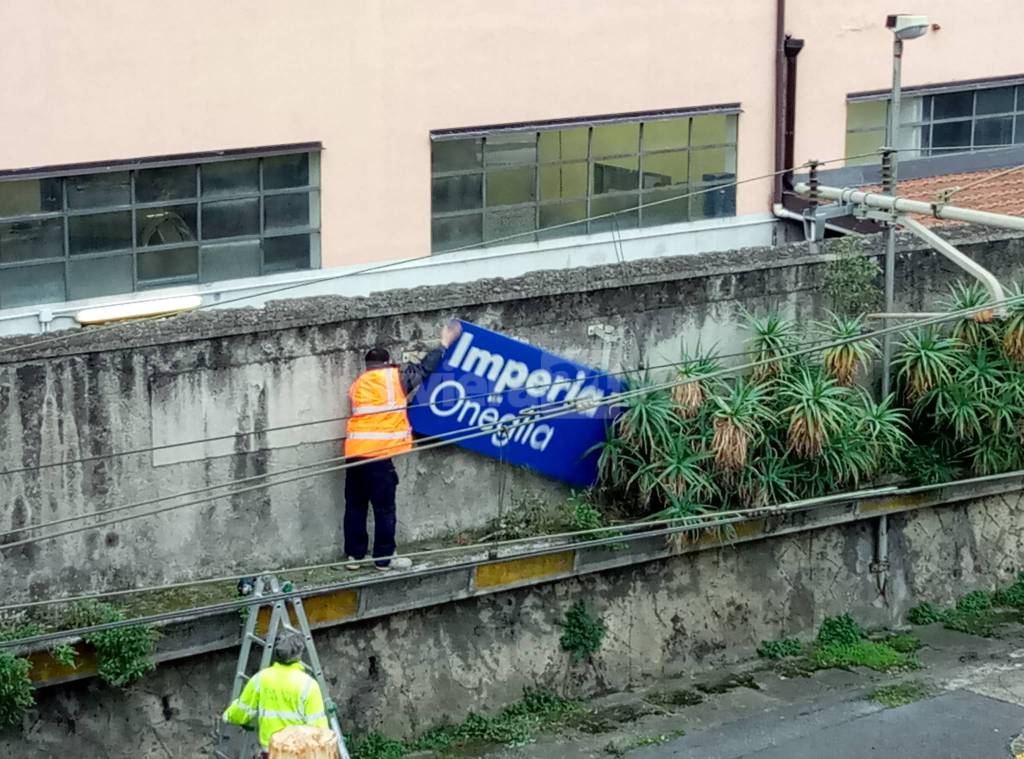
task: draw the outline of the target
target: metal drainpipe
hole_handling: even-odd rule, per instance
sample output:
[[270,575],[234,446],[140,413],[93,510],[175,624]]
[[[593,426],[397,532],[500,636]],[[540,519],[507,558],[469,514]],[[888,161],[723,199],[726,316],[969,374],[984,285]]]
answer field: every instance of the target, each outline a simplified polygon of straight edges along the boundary
[[[785,17],[786,5],[785,0],[776,0],[776,30],[774,50],[775,76],[775,123],[774,127],[775,171],[780,172],[786,169],[784,149],[785,141],[784,128],[786,115],[785,88],[786,59],[785,52]],[[774,178],[772,200],[774,205],[782,202],[783,178],[778,172]]]

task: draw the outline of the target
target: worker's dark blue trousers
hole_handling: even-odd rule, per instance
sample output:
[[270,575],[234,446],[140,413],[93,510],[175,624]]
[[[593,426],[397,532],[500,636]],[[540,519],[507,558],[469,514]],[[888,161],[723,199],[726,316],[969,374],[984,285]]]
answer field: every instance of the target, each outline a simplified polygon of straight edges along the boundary
[[[374,558],[385,558],[393,555],[396,547],[395,537],[396,529],[396,490],[398,482],[398,476],[391,459],[375,459],[346,470],[344,526],[345,554],[356,561],[366,557],[368,548],[367,516],[371,504],[373,509],[375,528],[372,554]],[[377,566],[387,566],[390,561],[379,561]],[[348,461],[363,461],[357,458]]]

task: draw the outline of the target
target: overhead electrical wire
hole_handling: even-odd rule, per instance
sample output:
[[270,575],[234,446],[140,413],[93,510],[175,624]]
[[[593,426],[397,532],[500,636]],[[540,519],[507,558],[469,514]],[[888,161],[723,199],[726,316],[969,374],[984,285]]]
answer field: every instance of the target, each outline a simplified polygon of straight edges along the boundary
[[[860,335],[835,340],[820,348],[804,348],[749,363],[744,366],[724,368],[693,377],[681,378],[671,382],[646,386],[614,394],[599,401],[588,401],[587,408],[615,404],[625,399],[659,390],[706,380],[778,362],[786,361],[825,349],[873,339],[886,334],[909,331],[960,318],[965,318],[994,307],[1013,305],[1024,302],[1024,294],[965,309],[961,309],[908,324],[891,326]],[[228,602],[116,622],[35,636],[12,642],[0,643],[0,649],[68,639],[82,634],[140,624],[153,624],[185,618],[191,619],[252,605],[244,599],[239,601]],[[141,591],[109,591],[84,597],[72,597],[0,606],[0,611],[14,611],[38,606],[73,602],[74,599],[101,598]],[[713,519],[728,512],[720,512],[706,517],[695,515],[678,518],[688,522],[685,526],[652,531],[650,535],[661,535],[713,526]],[[315,595],[330,591],[334,587],[344,587],[369,584],[355,581],[334,586],[317,587],[280,594],[281,598]],[[589,541],[586,546],[593,547],[607,543],[647,537],[642,534],[638,536],[618,536]],[[574,402],[569,407],[534,418],[536,419],[555,418],[579,410],[579,404]],[[738,510],[745,514],[759,513],[764,514],[779,510],[780,506]],[[168,584],[147,589],[147,593],[176,588],[179,584]],[[451,564],[436,569],[420,571],[416,576],[453,569]],[[473,436],[492,434],[497,426],[492,424],[485,430],[473,434]],[[823,497],[825,500],[851,498],[851,493]],[[447,439],[427,447],[437,447],[459,441]],[[597,532],[619,530],[616,526],[597,528]],[[654,517],[649,522],[661,524],[671,520]],[[26,542],[34,542],[60,536],[55,534]],[[520,552],[513,555],[517,558],[522,558],[533,554]],[[542,541],[546,536],[537,536],[525,540]],[[190,581],[185,584],[201,584],[207,581]],[[91,525],[76,532],[94,528],[98,525]],[[366,462],[351,462],[349,466],[359,465]],[[879,488],[871,491],[859,491],[878,494]],[[466,564],[472,566],[481,562],[477,560]],[[417,448],[407,453],[417,452],[426,448]],[[264,601],[273,601],[277,598],[267,597]],[[285,569],[277,572],[299,571]],[[218,578],[208,582],[224,581]],[[810,499],[816,503],[823,499]],[[591,531],[578,531],[577,535]],[[700,521],[706,519],[707,525]],[[15,544],[7,544],[4,548]]]
[[[482,242],[454,248],[435,254],[432,258],[478,249],[483,245],[492,245],[533,236],[540,232],[545,232],[574,226],[635,211],[643,207],[651,207],[754,182],[762,181],[809,167],[810,161],[795,166],[752,177],[728,182],[635,206],[545,227],[541,229],[507,235]],[[353,271],[348,271],[311,281],[304,281],[275,287],[213,303],[204,304],[186,313],[222,307],[227,305],[296,289],[403,266],[418,258],[391,261]],[[0,349],[0,355],[20,351],[70,339],[84,334],[95,335],[99,332],[123,328],[126,323],[116,322],[8,346]],[[880,150],[816,162],[819,166],[873,156],[881,154]],[[182,315],[158,315],[133,320],[133,324],[142,322],[177,318]]]
[[[106,454],[100,454],[4,470],[0,470],[1,476],[128,456],[200,444],[238,439],[267,433],[345,421],[352,416],[346,415],[232,433],[200,439],[162,444]],[[296,287],[306,286],[400,265],[416,258],[403,261],[386,263],[354,272],[346,272],[312,282],[299,283],[201,306],[198,310],[271,294]],[[795,167],[755,177],[715,186],[645,204],[646,207],[708,193],[748,182],[760,181],[810,166],[808,162]],[[115,323],[0,349],[0,354],[44,344],[52,340],[62,340],[85,334],[93,335],[100,330],[123,327],[125,323]],[[546,230],[571,226],[608,217],[616,219],[618,215],[636,210],[638,206],[544,228]],[[881,151],[866,153],[818,162],[821,165],[876,155]],[[492,244],[535,234],[535,231],[514,234],[488,241]],[[615,236],[615,253],[620,266],[625,266],[625,259],[620,247],[622,242]],[[480,245],[470,245],[436,254],[443,255],[478,248]],[[630,369],[616,373],[608,372],[596,373],[592,376],[622,376],[630,374]],[[715,358],[727,358],[751,354],[747,351],[721,355]],[[684,361],[645,368],[656,369],[681,365]],[[136,322],[172,318],[164,315],[135,320]],[[572,383],[576,380],[553,381],[549,386]],[[409,409],[430,405],[430,403],[411,405]],[[485,397],[491,394],[482,393],[466,398]]]
[[[600,400],[587,400],[585,408],[615,405],[630,398],[655,391],[730,375],[776,362],[784,361],[832,348],[873,339],[889,334],[904,332],[968,316],[997,307],[1024,302],[1024,295],[1017,295],[971,308],[958,310],[908,323],[889,326],[860,335],[829,341],[820,345],[795,349],[784,354],[730,367],[725,367],[699,375],[648,385],[611,394]],[[193,506],[200,505],[225,498],[293,482],[311,477],[364,465],[369,462],[365,459],[346,462],[324,468],[314,472],[247,487],[185,503],[79,526],[51,533],[0,544],[0,553],[16,548]],[[434,441],[395,455],[408,455],[494,434],[502,425],[491,423],[463,428],[434,436]],[[581,408],[579,401],[562,402],[562,408],[521,417],[520,424],[541,422],[578,412]],[[25,532],[32,528],[22,528],[19,532]]]
[[[753,517],[807,510],[830,502],[866,498],[895,492],[898,488],[884,487],[835,494],[770,506],[750,508],[712,514],[647,519],[627,524],[562,533],[552,536],[540,536],[503,541],[497,544],[490,542],[408,553],[393,557],[421,557],[445,553],[486,550],[495,547],[573,538],[602,533],[615,533],[585,541],[587,549],[618,543],[699,530],[709,530],[741,522]],[[243,599],[204,606],[27,637],[14,641],[0,641],[0,650],[71,638],[95,632],[143,624],[157,624],[178,619],[192,619],[253,605],[252,599]],[[128,590],[114,591],[0,606],[0,614],[44,606],[73,603],[141,593],[158,592],[238,580],[253,575],[249,573]],[[303,598],[348,588],[379,584],[391,580],[394,576],[379,575],[371,578],[361,577],[260,597],[262,605],[283,598]],[[495,559],[472,559],[465,562],[425,568],[400,575],[418,578],[465,567],[472,567]],[[545,555],[566,550],[566,543],[560,543],[498,557],[519,559]],[[352,562],[344,561],[277,570],[259,574],[283,574],[336,568]],[[655,525],[675,525],[668,527],[659,527],[641,532],[641,528]]]

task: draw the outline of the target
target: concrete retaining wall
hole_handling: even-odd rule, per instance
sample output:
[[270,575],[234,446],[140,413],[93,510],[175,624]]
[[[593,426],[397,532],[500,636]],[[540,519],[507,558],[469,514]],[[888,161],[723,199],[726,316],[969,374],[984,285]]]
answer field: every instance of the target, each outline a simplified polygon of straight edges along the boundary
[[[860,521],[724,547],[354,623],[318,633],[316,640],[345,723],[401,736],[420,731],[443,719],[460,720],[471,710],[495,711],[518,697],[525,686],[544,684],[568,695],[585,696],[626,688],[699,668],[723,666],[748,653],[762,639],[809,634],[824,616],[849,611],[865,625],[896,625],[910,605],[925,599],[949,604],[960,594],[1008,580],[1020,566],[1024,544],[1024,497],[1019,490],[947,506],[920,509],[890,516],[890,576],[886,598],[880,598],[870,567],[874,545],[873,522]],[[164,759],[200,755],[213,722],[227,699],[234,668],[234,652],[226,651],[163,665],[130,691],[118,692],[91,680],[38,691],[39,702],[20,730],[0,734],[0,745],[8,755],[30,759],[70,755]],[[609,627],[605,645],[592,661],[573,666],[558,644],[565,612],[579,598]]]
[[[819,286],[824,258],[799,245],[635,261],[620,265],[535,273],[518,278],[386,292],[367,298],[327,298],[287,301],[256,309],[225,310],[77,335],[68,340],[34,345],[36,337],[0,340],[0,350],[27,343],[26,348],[0,354],[0,470],[341,416],[345,389],[359,369],[359,357],[372,345],[385,344],[396,354],[431,340],[439,325],[453,313],[598,367],[611,369],[676,360],[682,344],[719,345],[724,352],[740,347],[742,312],[775,308],[804,322],[822,313]],[[339,558],[342,476],[336,473],[3,553],[2,563],[13,599],[148,584]],[[5,531],[331,458],[339,453],[340,421],[310,427],[0,477],[0,530]],[[495,462],[447,449],[400,460],[400,541],[429,538],[484,524],[497,513],[496,495],[503,472]],[[958,274],[938,255],[909,246],[901,255],[897,288],[905,310],[928,308]],[[991,241],[976,239],[963,247],[1004,279],[1016,277],[1024,264],[1024,243],[1017,239]],[[559,485],[518,471],[505,492],[561,497]],[[610,327],[611,341],[589,335],[594,326]]]

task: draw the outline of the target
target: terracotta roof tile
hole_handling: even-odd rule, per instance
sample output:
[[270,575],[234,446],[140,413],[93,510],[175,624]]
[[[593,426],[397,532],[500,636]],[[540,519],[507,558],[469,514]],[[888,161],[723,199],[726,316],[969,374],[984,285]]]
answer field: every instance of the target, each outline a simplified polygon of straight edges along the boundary
[[[951,195],[949,204],[979,210],[1024,217],[1024,167],[1009,174],[1005,168],[908,180],[899,183],[898,194],[902,197],[928,202],[935,202],[942,191],[957,188],[965,188]],[[926,225],[947,225],[958,223],[929,216],[922,215],[918,218]],[[878,185],[862,188],[869,190],[881,190]]]

